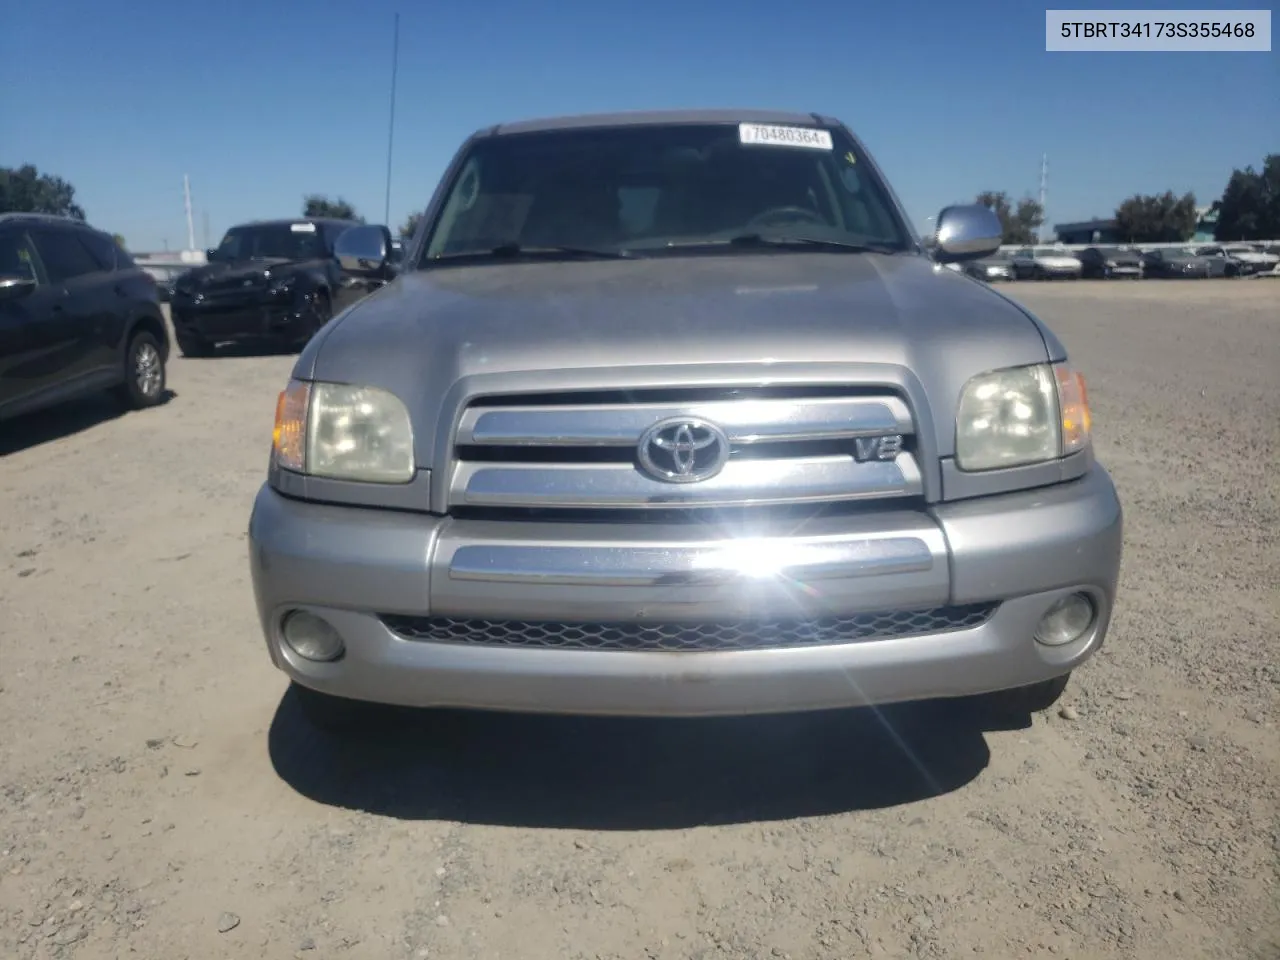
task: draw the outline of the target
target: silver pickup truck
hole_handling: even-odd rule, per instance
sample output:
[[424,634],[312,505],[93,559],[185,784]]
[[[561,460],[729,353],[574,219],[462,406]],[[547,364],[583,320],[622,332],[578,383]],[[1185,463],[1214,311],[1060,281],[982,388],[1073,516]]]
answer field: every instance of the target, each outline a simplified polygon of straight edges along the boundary
[[[492,126],[467,139],[444,174],[394,281],[334,318],[305,346],[279,399],[269,469],[249,520],[251,572],[268,652],[313,721],[334,730],[368,719],[373,704],[622,715],[713,715],[796,711],[958,696],[1024,715],[1055,703],[1072,671],[1100,648],[1111,619],[1121,554],[1122,509],[1109,476],[1093,457],[1086,386],[1053,332],[1016,302],[942,265],[991,254],[1001,241],[997,217],[981,206],[943,209],[931,259],[869,153],[841,122],[820,115],[704,111],[575,117]],[[337,239],[336,253],[349,273],[380,273],[392,247],[385,227],[356,226]]]

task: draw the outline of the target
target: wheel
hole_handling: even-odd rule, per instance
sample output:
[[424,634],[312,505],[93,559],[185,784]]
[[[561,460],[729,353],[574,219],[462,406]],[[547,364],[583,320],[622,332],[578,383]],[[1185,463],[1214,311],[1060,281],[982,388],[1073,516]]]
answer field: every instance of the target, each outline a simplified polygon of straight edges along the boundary
[[306,720],[317,729],[336,735],[356,735],[370,730],[385,716],[386,710],[381,705],[326,694],[294,682],[291,685],[291,692]]
[[1042,712],[1053,706],[1062,697],[1071,676],[1069,672],[1055,678],[1032,685],[997,691],[980,696],[978,700],[981,707],[987,712],[1002,716],[1021,716]]
[[190,358],[205,358],[214,355],[214,345],[192,334],[178,334],[176,338],[178,346],[184,356]]
[[131,409],[140,409],[157,405],[165,398],[166,376],[163,355],[157,338],[148,331],[137,331],[133,335],[126,349],[124,364],[124,381],[117,390],[119,396]]

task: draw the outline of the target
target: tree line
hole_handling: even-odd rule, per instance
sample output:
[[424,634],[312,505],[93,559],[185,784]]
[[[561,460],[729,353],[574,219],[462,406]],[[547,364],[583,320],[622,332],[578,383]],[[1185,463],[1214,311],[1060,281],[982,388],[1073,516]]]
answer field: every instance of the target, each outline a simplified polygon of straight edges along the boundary
[[[1259,171],[1252,166],[1233,170],[1221,197],[1210,208],[1216,213],[1215,240],[1222,241],[1280,239],[1280,153],[1267,154]],[[1190,192],[1178,198],[1171,190],[1160,194],[1131,196],[1116,207],[1114,215],[1122,241],[1135,243],[1182,242],[1191,239],[1198,223],[1196,197]],[[0,212],[32,212],[86,219],[85,211],[75,200],[75,187],[60,176],[40,172],[33,164],[0,168]],[[1035,243],[1045,213],[1038,202],[1028,196],[1013,202],[1006,192],[988,191],[978,194],[976,202],[993,210],[1000,220],[1004,244],[1021,245]],[[366,222],[353,205],[342,197],[332,199],[319,193],[303,197],[302,216],[335,218]],[[401,237],[412,237],[423,215],[415,212],[398,228]]]
[[[341,198],[331,200],[322,195],[309,195],[304,198],[303,215],[309,217],[327,217],[354,220],[361,223],[365,222],[364,217],[359,215],[353,206]],[[422,218],[422,213],[413,213],[399,227],[399,235],[406,239],[413,236]]]
[[[1267,155],[1260,171],[1251,166],[1233,170],[1222,195],[1209,209],[1217,215],[1214,235],[1217,242],[1280,239],[1280,153]],[[1196,196],[1191,192],[1178,197],[1171,191],[1152,195],[1136,194],[1121,202],[1114,211],[1117,233],[1122,241],[1132,243],[1186,242],[1193,237],[1199,221]],[[1004,244],[1015,245],[1033,244],[1044,221],[1044,211],[1036,200],[1026,196],[1014,203],[1005,192],[988,191],[979,194],[974,201],[994,211],[1001,223]]]

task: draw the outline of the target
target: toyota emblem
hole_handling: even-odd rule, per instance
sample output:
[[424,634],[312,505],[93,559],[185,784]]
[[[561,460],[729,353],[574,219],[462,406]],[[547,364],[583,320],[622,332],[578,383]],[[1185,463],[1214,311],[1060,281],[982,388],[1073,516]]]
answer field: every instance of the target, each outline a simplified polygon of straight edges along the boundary
[[664,420],[649,427],[639,440],[637,451],[640,467],[652,478],[669,483],[688,483],[705,481],[719,474],[729,459],[731,450],[729,439],[717,425],[691,416]]

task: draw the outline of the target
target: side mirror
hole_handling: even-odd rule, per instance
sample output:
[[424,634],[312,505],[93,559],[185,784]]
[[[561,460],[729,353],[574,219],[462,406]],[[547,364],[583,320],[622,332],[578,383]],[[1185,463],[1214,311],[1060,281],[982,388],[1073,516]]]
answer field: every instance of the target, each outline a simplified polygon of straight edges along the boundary
[[0,274],[0,300],[8,300],[19,299],[28,295],[36,289],[37,285],[36,281],[31,277],[8,274]]
[[977,204],[952,206],[943,209],[937,217],[936,243],[934,258],[937,262],[948,263],[976,259],[990,255],[999,249],[1003,236],[1003,230],[998,216],[988,208]]
[[207,260],[214,260],[216,252],[216,248],[207,248],[205,252]]
[[363,277],[385,277],[391,249],[391,234],[387,227],[380,225],[361,225],[349,228],[338,237],[334,245],[334,254],[344,272]]

